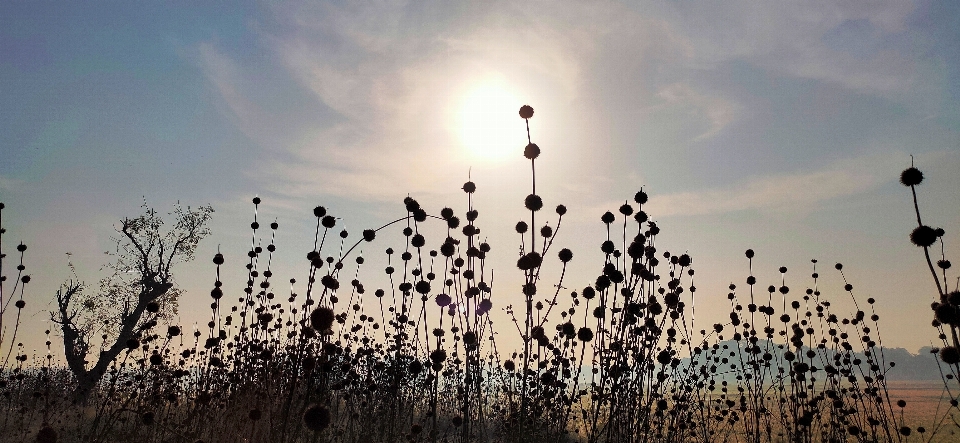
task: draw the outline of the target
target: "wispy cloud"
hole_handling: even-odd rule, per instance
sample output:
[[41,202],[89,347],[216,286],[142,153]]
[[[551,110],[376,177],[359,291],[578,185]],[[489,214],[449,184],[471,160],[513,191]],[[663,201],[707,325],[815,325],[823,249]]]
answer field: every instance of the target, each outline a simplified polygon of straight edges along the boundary
[[647,112],[653,112],[665,106],[680,106],[689,108],[688,112],[692,118],[702,118],[709,123],[708,130],[694,137],[694,141],[708,139],[718,133],[736,118],[737,110],[736,104],[715,96],[706,96],[693,89],[689,84],[681,83],[673,83],[664,86],[657,93],[657,97],[664,101],[663,105],[655,106]]
[[[684,120],[675,127],[697,128],[679,144],[708,141],[745,116],[750,91],[729,88],[730,81],[706,80],[728,62],[744,62],[768,71],[774,84],[781,76],[835,83],[857,92],[895,97],[918,88],[929,76],[910,51],[915,43],[900,37],[915,6],[906,2],[872,3],[868,5],[815,5],[800,1],[768,6],[746,1],[725,5],[686,3],[634,9],[613,2],[561,8],[540,4],[522,8],[510,4],[442,6],[432,15],[408,3],[351,4],[311,3],[282,3],[272,6],[274,26],[256,27],[256,34],[269,56],[263,66],[245,64],[208,42],[196,49],[203,70],[244,133],[271,154],[249,172],[273,193],[295,199],[323,194],[369,201],[393,200],[400,192],[428,192],[453,168],[459,175],[470,166],[454,147],[458,144],[451,115],[456,114],[456,98],[472,80],[493,75],[525,80],[524,89],[548,88],[561,106],[578,105],[577,115],[598,114],[599,125],[582,125],[583,139],[604,140],[603,111],[594,97],[613,89],[625,108],[639,109],[639,118],[666,111]],[[865,186],[839,171],[821,171],[759,180],[735,190],[714,191],[716,195],[673,195],[675,212],[717,211],[724,207],[752,207],[774,201],[819,201],[839,190]],[[265,87],[291,91],[329,110],[326,115],[305,115],[273,110],[256,91]],[[264,75],[266,69],[283,71],[283,77]],[[739,196],[734,200],[719,198],[732,192]],[[861,42],[851,47],[836,42]]]
[[764,3],[741,1],[719,3],[699,2],[676,4],[667,12],[672,22],[688,36],[696,52],[692,59],[705,67],[732,60],[745,61],[784,75],[832,82],[860,91],[898,95],[908,91],[916,92],[916,88],[931,78],[919,62],[921,55],[915,52],[928,42],[911,40],[904,32],[912,15],[919,5],[917,1],[892,1],[839,3],[795,1]]
[[[291,124],[288,113],[268,113],[254,92],[262,67],[242,65],[211,43],[202,44],[196,51],[204,73],[222,98],[231,117],[251,140],[276,154],[257,165],[255,173],[272,192],[294,198],[323,194],[373,201],[396,198],[392,193],[430,192],[444,175],[455,169],[461,176],[468,168],[451,116],[457,114],[458,96],[463,95],[470,84],[489,77],[532,78],[550,83],[554,93],[573,97],[579,88],[579,60],[566,48],[578,48],[575,37],[549,27],[522,28],[513,23],[497,24],[496,11],[478,10],[481,22],[486,15],[493,24],[473,23],[462,30],[454,20],[423,23],[421,27],[406,27],[404,7],[384,4],[377,7],[285,4],[274,9],[281,27],[259,31],[260,37],[288,78],[268,87],[292,89],[331,110],[335,117],[319,116]],[[403,182],[402,191],[395,184]]]
[[255,124],[262,119],[255,104],[245,97],[241,82],[240,69],[229,57],[220,53],[212,43],[204,42],[197,46],[195,54],[198,64],[207,78],[217,91],[229,110],[229,115],[233,116],[238,127],[249,137],[256,139],[260,136],[260,128]]
[[813,205],[833,199],[868,192],[887,182],[894,180],[907,155],[900,152],[866,156],[839,161],[817,170],[757,177],[749,181],[720,189],[715,189],[659,195],[653,194],[648,207],[651,214],[663,216],[714,214],[753,209],[769,209],[773,210],[809,208]]

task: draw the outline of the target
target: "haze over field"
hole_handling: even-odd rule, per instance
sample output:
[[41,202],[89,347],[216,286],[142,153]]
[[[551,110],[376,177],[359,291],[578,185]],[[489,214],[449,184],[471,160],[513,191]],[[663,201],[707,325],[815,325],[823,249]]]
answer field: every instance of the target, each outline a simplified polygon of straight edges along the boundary
[[[530,122],[534,142],[541,146],[537,190],[549,208],[562,202],[570,209],[556,243],[574,251],[567,287],[579,288],[595,278],[605,232],[599,215],[616,208],[643,186],[652,199],[645,208],[663,229],[657,247],[694,257],[698,322],[707,327],[730,312],[725,295],[731,282],[743,286],[749,272],[743,250],[755,249],[754,272],[760,285],[780,284],[779,266],[789,267],[785,281],[798,291],[812,284],[810,259],[819,259],[820,289],[842,307],[848,299],[832,263],[841,262],[858,298],[876,297],[884,346],[912,350],[937,343],[929,305],[936,294],[919,250],[907,240],[914,223],[909,192],[896,181],[912,154],[927,178],[919,190],[925,222],[946,229],[947,256],[958,257],[960,246],[960,6],[951,2],[814,3],[799,2],[597,2],[590,5],[504,2],[386,2],[365,6],[327,2],[246,3],[232,6],[94,5],[15,2],[0,3],[0,201],[4,202],[5,241],[27,243],[26,270],[33,278],[26,293],[22,338],[28,349],[42,349],[54,293],[76,265],[78,276],[95,286],[118,220],[139,214],[142,201],[164,212],[174,203],[214,206],[213,236],[200,245],[197,262],[179,266],[180,325],[206,324],[214,271],[210,259],[219,247],[227,258],[225,290],[241,291],[254,194],[263,198],[259,216],[279,221],[277,276],[305,280],[314,206],[325,205],[353,235],[405,215],[402,199],[411,194],[432,214],[449,205],[462,213],[467,201],[460,187],[469,177],[479,185],[474,199],[496,268],[494,320],[506,325],[501,308],[522,300],[514,223],[523,217],[530,170],[522,155],[526,132],[516,109],[527,103],[537,110]],[[398,227],[364,250],[371,280],[381,277],[382,250],[403,241]]]

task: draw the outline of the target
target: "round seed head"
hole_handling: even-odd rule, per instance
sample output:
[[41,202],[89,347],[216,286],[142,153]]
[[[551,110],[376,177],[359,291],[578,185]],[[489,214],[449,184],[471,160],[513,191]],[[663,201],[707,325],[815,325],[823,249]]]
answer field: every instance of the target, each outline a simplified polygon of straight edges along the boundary
[[313,404],[306,409],[302,418],[303,425],[307,428],[315,432],[319,432],[322,431],[328,427],[331,421],[331,415],[329,409],[326,407],[321,405]]
[[534,114],[534,110],[531,106],[527,105],[523,105],[519,110],[519,114],[521,118],[526,119],[532,118],[533,114]]
[[319,307],[312,312],[310,317],[311,319],[311,324],[315,330],[322,332],[330,328],[335,318],[334,312],[330,309],[325,307]]
[[524,156],[528,159],[532,160],[536,159],[539,155],[541,151],[539,147],[533,143],[529,143],[524,150]]
[[911,241],[916,245],[920,247],[930,247],[937,239],[936,231],[932,228],[923,224],[914,229],[910,236]]
[[960,363],[960,350],[952,346],[948,346],[941,349],[939,354],[941,359],[944,363],[951,364],[955,364]]
[[57,432],[51,427],[48,425],[44,425],[38,432],[36,438],[36,443],[56,443],[58,436]]
[[906,169],[901,173],[900,180],[901,184],[905,186],[914,186],[919,184],[923,181],[924,177],[923,173],[915,167],[911,167]]

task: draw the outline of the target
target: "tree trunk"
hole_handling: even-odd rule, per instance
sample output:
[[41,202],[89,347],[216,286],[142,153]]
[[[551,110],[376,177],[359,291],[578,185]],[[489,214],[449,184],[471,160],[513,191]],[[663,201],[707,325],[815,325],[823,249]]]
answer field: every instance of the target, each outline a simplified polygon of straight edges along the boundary
[[161,284],[148,291],[144,291],[139,297],[137,306],[123,320],[121,330],[112,346],[107,350],[100,352],[96,363],[92,369],[87,370],[85,360],[86,352],[77,352],[76,350],[79,334],[72,328],[72,324],[64,323],[64,341],[68,365],[76,378],[78,382],[73,394],[75,400],[84,404],[88,401],[96,386],[106,373],[110,365],[128,346],[128,341],[136,337],[138,331],[135,330],[149,302],[153,301],[165,294],[170,286]]

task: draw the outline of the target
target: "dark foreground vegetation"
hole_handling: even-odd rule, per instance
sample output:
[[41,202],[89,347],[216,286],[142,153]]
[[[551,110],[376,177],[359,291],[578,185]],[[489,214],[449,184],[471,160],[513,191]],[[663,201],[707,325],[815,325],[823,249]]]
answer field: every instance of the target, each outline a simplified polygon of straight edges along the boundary
[[[313,209],[317,224],[313,249],[306,255],[302,279],[278,280],[272,269],[276,223],[262,225],[255,210],[251,251],[239,266],[246,266],[248,280],[230,285],[220,281],[220,268],[238,258],[212,257],[209,325],[193,333],[168,322],[179,292],[172,277],[172,265],[192,259],[197,243],[210,233],[205,227],[212,208],[178,209],[173,229],[163,231],[162,217],[151,211],[121,224],[114,274],[93,291],[77,281],[67,282],[56,295],[57,310],[50,315],[60,329],[49,332],[50,341],[63,341],[65,358],[31,358],[14,344],[29,278],[24,269],[25,245],[0,265],[11,278],[3,283],[4,345],[9,349],[0,383],[0,435],[4,441],[75,442],[672,442],[771,442],[928,441],[955,428],[956,399],[931,415],[926,428],[904,422],[904,402],[889,395],[887,374],[896,364],[885,356],[873,299],[858,299],[852,286],[819,288],[821,265],[814,259],[802,278],[781,267],[781,280],[764,286],[753,277],[754,252],[746,250],[742,283],[729,286],[729,321],[722,324],[696,325],[693,258],[657,247],[658,225],[643,211],[648,195],[640,190],[631,202],[601,216],[608,235],[598,242],[605,259],[594,265],[595,283],[584,288],[562,289],[572,251],[553,246],[567,209],[561,205],[549,209],[536,193],[535,177],[524,203],[530,218],[516,223],[520,249],[516,266],[525,279],[522,288],[494,288],[487,256],[492,246],[479,237],[479,213],[471,203],[476,184],[465,183],[466,210],[430,212],[411,197],[405,200],[406,215],[380,228],[352,234],[337,228],[337,220],[322,207]],[[944,347],[935,350],[947,367],[942,379],[954,400],[960,355],[958,339],[960,292],[947,290],[949,261],[930,259],[944,232],[923,225],[917,204],[918,227],[910,237],[924,251],[942,300],[933,306]],[[366,269],[355,247],[401,230],[404,247],[386,250],[388,265],[381,273]],[[529,139],[530,107],[519,110],[528,127],[528,143],[523,153],[535,174],[540,148]],[[494,330],[518,329],[521,349],[498,347]],[[914,193],[923,176],[911,166],[900,178]],[[488,313],[504,309],[513,324],[493,324]],[[444,226],[447,235],[426,239],[426,224]],[[523,293],[520,304],[508,306],[498,294]],[[853,311],[837,310],[831,300],[850,299]],[[824,270],[844,274],[841,263]]]

